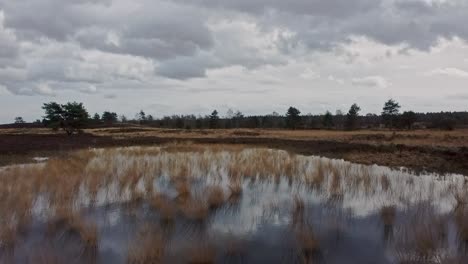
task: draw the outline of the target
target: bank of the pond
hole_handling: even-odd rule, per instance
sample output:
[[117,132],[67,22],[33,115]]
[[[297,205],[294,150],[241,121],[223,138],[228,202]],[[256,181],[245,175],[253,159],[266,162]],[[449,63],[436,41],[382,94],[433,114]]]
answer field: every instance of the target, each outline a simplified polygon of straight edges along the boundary
[[297,139],[262,137],[249,136],[209,137],[171,137],[141,136],[123,137],[99,136],[87,133],[70,137],[63,134],[0,134],[0,165],[29,162],[34,156],[49,156],[62,155],[65,151],[95,147],[129,146],[136,145],[156,145],[174,142],[189,142],[205,144],[242,144],[252,146],[262,146],[287,150],[295,153],[307,155],[318,155],[326,157],[344,159],[352,162],[364,164],[375,164],[392,167],[405,167],[414,171],[422,171],[442,173],[455,173],[468,175],[468,148],[462,147],[445,147],[419,146],[400,144],[383,144],[347,142],[332,140],[310,139]]

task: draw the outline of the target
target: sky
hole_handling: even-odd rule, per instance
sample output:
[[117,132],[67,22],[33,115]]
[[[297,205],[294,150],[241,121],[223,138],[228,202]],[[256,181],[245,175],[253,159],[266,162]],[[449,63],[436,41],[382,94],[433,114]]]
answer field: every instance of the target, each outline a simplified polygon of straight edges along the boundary
[[352,103],[358,103],[364,113],[379,113],[385,101],[394,97],[402,106],[402,110],[427,111],[468,111],[468,0],[184,0],[0,0],[0,123],[11,123],[17,115],[29,122],[42,117],[41,104],[52,101],[62,103],[73,101],[83,102],[90,113],[113,111],[131,118],[140,110],[157,117],[175,114],[209,114],[216,108],[223,116],[229,108],[248,114],[284,113],[289,106],[295,106],[304,114],[341,110],[346,112]]

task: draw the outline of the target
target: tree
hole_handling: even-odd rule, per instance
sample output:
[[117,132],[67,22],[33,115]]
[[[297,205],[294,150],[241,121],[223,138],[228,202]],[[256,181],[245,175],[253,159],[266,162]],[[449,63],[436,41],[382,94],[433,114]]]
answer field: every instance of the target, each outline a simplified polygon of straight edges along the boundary
[[411,130],[413,125],[417,120],[417,116],[415,112],[411,111],[405,111],[401,116],[401,122],[403,126],[410,130],[410,128]]
[[154,117],[151,115],[149,115],[146,117],[147,121],[151,122],[154,121]]
[[332,113],[330,111],[326,111],[326,112],[322,119],[322,124],[324,127],[329,129],[334,126],[334,123]]
[[22,124],[26,123],[22,117],[15,117],[15,119],[14,123],[17,124]]
[[97,113],[95,113],[93,117],[93,121],[97,123],[101,121],[101,118],[99,114]]
[[141,111],[137,114],[137,120],[142,121],[146,121],[146,115],[144,111],[143,110],[139,110]]
[[232,109],[228,109],[228,111],[226,113],[226,117],[227,119],[231,119],[233,118],[235,113],[234,112]]
[[294,107],[289,107],[286,114],[286,124],[288,128],[292,129],[296,129],[299,125],[301,121],[301,115],[300,117],[301,112],[296,108]]
[[69,135],[71,135],[78,130],[84,127],[89,119],[89,115],[82,103],[72,102],[68,102],[67,104],[61,105],[55,102],[51,102],[49,103],[45,103],[42,108],[45,112],[44,120],[46,125],[55,129],[62,129]]
[[215,109],[209,117],[209,126],[212,130],[213,129],[218,127],[219,120],[218,111],[216,110]]
[[361,109],[355,102],[350,108],[346,116],[346,128],[350,130],[356,129],[358,126],[359,113],[361,110]]
[[123,123],[126,123],[128,120],[126,116],[125,115],[121,115],[120,117],[120,121]]
[[113,112],[105,111],[102,115],[102,120],[107,124],[112,124],[118,121],[118,117],[117,113]]
[[399,110],[401,107],[395,100],[391,99],[390,98],[384,105],[382,113],[382,117],[385,125],[388,127],[393,128],[396,123],[396,120],[399,114]]

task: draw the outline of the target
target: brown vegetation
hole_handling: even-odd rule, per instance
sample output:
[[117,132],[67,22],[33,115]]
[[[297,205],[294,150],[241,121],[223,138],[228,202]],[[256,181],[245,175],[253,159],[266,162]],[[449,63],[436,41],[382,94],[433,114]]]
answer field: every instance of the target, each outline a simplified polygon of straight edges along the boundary
[[444,131],[430,130],[402,131],[394,132],[382,130],[339,131],[317,130],[254,130],[259,136],[244,136],[241,130],[167,130],[150,128],[140,131],[121,131],[117,128],[93,129],[86,130],[85,134],[77,136],[72,140],[65,135],[52,133],[51,131],[42,129],[19,130],[11,129],[0,129],[0,165],[22,162],[34,156],[47,156],[58,155],[56,150],[66,150],[93,147],[99,147],[160,144],[177,141],[182,142],[190,141],[201,144],[223,143],[228,144],[243,144],[287,149],[297,153],[322,155],[334,158],[343,158],[350,161],[366,164],[377,164],[396,167],[405,166],[415,170],[429,170],[439,172],[447,172],[468,173],[468,143],[467,130]]
[[141,230],[137,236],[136,243],[132,244],[129,249],[128,253],[127,264],[155,264],[162,263],[164,255],[166,244],[162,236],[157,233],[156,231],[151,228],[146,226]]

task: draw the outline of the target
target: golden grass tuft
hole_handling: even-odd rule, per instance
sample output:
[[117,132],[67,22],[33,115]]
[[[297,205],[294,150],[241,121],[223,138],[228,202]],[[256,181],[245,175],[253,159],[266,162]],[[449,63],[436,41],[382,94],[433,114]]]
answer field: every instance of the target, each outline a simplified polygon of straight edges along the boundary
[[304,202],[302,198],[296,195],[294,198],[292,211],[291,215],[292,213],[291,219],[292,217],[292,222],[293,226],[302,225],[304,222],[304,218],[305,206]]
[[304,263],[310,263],[314,258],[320,251],[320,243],[316,235],[310,227],[304,227],[296,231],[296,238],[297,244],[301,253],[302,258]]
[[210,209],[216,209],[220,207],[224,204],[225,200],[225,197],[224,192],[222,187],[218,186],[209,186],[211,187],[207,187],[206,192],[205,192],[207,196],[207,203]]
[[208,216],[209,212],[209,208],[206,202],[199,198],[191,198],[181,205],[180,209],[183,215],[188,219],[195,221],[204,221]]
[[172,221],[175,219],[176,213],[176,209],[175,205],[167,196],[159,194],[157,194],[152,197],[149,202],[151,206],[159,211],[160,217],[162,221],[166,221],[167,222]]
[[15,246],[17,241],[18,233],[16,227],[12,226],[3,226],[0,230],[0,250],[10,250],[14,249]]
[[229,200],[229,202],[233,203],[239,201],[239,200],[241,197],[243,192],[243,188],[242,183],[240,180],[231,180],[231,181],[228,187],[230,191]]
[[180,180],[175,183],[175,188],[177,192],[177,198],[184,201],[188,199],[190,197],[191,193],[191,189],[189,184],[187,180]]

